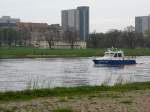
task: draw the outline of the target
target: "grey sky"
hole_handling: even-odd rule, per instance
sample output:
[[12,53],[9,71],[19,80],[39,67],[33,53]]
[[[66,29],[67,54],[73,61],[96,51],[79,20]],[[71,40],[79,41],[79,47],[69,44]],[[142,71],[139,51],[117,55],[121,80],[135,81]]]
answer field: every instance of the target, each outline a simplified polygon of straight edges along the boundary
[[76,8],[78,6],[82,6],[87,5],[85,6],[90,6],[90,30],[91,32],[95,30],[98,32],[103,32],[107,31],[111,29],[122,29],[127,26],[130,25],[134,25],[134,17],[137,16],[142,15],[146,15],[150,14],[150,0],[0,0],[0,16],[8,15],[14,17],[20,18],[22,21],[29,22],[27,21],[34,22],[46,22],[50,24],[61,23],[61,10],[64,9]]

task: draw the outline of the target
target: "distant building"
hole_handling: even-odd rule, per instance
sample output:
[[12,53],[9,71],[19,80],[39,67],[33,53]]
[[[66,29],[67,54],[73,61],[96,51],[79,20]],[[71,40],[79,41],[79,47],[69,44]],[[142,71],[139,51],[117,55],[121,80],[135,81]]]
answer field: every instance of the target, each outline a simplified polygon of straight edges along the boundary
[[80,36],[81,40],[87,40],[89,37],[88,38],[89,34],[89,7],[84,6],[82,7],[78,7],[77,10],[79,10],[79,20],[80,24],[79,22],[80,32]]
[[150,16],[138,16],[140,17],[135,17],[135,30],[136,32],[145,34],[146,32],[150,32]]
[[[54,41],[52,46],[51,47],[51,48],[56,49],[70,49],[71,48],[71,44],[63,41]],[[44,41],[38,41],[40,42],[34,41],[33,40],[32,45],[37,48],[49,48],[48,42],[43,40]],[[74,48],[77,49],[86,49],[86,42],[84,41],[79,41],[74,43]]]
[[83,7],[79,7],[76,9],[63,10],[61,13],[61,17],[62,27],[65,32],[66,30],[71,28],[77,31],[78,33],[79,31],[80,40],[85,41],[88,39],[89,31],[89,7],[85,6],[81,6]]
[[34,46],[36,45],[34,43],[45,40],[44,37],[43,33],[42,32],[46,31],[48,28],[48,24],[46,23],[39,23],[25,22],[21,22],[17,23],[17,30],[21,31],[25,33],[27,32],[31,34],[27,35],[31,37],[27,37],[25,38],[30,38],[30,44]]
[[62,26],[65,31],[69,28],[73,28],[74,30],[79,31],[79,10],[73,9],[69,9],[71,10],[63,10],[62,13]]
[[15,24],[21,21],[19,20],[21,19],[13,18],[9,17],[11,16],[2,16],[0,19],[0,23],[10,23]]
[[21,21],[19,20],[21,19],[12,18],[9,16],[2,16],[0,19],[0,28],[16,28],[16,24]]
[[[68,43],[61,41],[56,41],[56,43],[55,41],[52,47],[52,48],[59,49],[70,49],[72,45],[69,43]],[[74,43],[74,48],[77,49],[86,49],[86,42],[84,41],[78,41]]]
[[17,27],[18,26],[14,23],[0,23],[0,28],[12,28],[16,29]]
[[48,24],[46,23],[39,23],[25,22],[18,22],[17,25],[18,29],[22,30],[20,29],[26,29],[30,31],[37,31],[44,30],[48,28]]
[[56,41],[63,41],[65,39],[63,38],[64,32],[62,28],[60,25],[61,24],[51,24],[50,26],[49,24],[48,30],[51,31],[55,32],[56,35],[55,40]]

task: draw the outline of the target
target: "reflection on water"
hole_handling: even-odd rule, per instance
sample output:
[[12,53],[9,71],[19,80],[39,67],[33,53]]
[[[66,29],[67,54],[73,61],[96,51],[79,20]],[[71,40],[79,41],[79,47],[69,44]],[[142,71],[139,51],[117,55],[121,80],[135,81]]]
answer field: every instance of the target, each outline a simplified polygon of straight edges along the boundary
[[29,82],[33,82],[38,81],[39,86],[42,87],[50,87],[63,86],[67,87],[71,86],[92,85],[99,85],[105,82],[109,82],[111,84],[115,83],[118,79],[121,76],[124,80],[141,81],[150,81],[150,57],[138,57],[137,60],[138,64],[136,65],[120,67],[98,67],[94,65],[91,59],[92,58],[56,58],[38,59],[40,58],[34,59],[1,59],[0,62],[0,89],[1,91],[8,90],[19,90],[26,89]]

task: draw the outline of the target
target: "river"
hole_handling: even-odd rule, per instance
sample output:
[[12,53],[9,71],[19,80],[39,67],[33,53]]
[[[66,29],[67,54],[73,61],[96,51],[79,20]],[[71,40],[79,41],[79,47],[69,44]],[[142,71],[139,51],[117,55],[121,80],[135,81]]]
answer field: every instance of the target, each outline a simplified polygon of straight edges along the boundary
[[137,63],[139,64],[129,66],[119,67],[96,67],[93,63],[91,57],[83,58],[42,58],[28,59],[30,58],[24,59],[0,59],[0,91],[19,90],[34,88],[61,87],[70,87],[74,86],[91,85],[109,84],[111,85],[115,83],[124,82],[137,82],[150,81],[150,57],[148,56],[142,57],[137,57]]

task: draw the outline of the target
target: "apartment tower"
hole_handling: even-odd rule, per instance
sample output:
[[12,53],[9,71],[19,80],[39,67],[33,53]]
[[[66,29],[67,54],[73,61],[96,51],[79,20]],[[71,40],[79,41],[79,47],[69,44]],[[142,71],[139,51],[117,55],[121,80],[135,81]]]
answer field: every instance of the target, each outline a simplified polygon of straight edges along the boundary
[[135,17],[135,30],[136,32],[145,34],[146,32],[150,32],[150,15],[148,16],[143,16]]
[[61,13],[61,21],[63,30],[66,31],[66,30],[71,28],[79,32],[80,40],[82,41],[86,41],[88,39],[89,31],[89,7],[85,6],[80,6],[82,7],[77,7],[77,9],[75,9],[63,10]]

